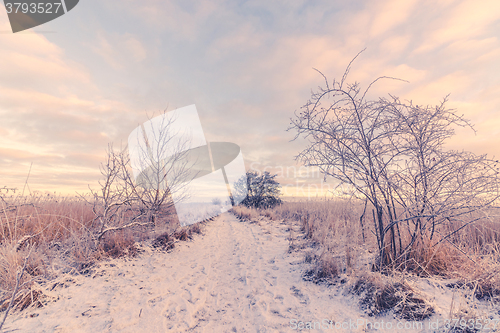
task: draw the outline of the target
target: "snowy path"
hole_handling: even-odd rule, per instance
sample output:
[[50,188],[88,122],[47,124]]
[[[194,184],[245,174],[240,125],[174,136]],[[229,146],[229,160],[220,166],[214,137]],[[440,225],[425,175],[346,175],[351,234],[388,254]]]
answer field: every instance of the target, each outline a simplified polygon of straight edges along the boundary
[[[51,291],[58,300],[40,309],[30,310],[11,316],[5,328],[7,332],[224,332],[297,332],[292,320],[307,322],[328,319],[343,321],[364,316],[350,298],[339,295],[337,289],[306,282],[301,279],[304,268],[302,252],[288,253],[289,225],[275,221],[262,220],[258,223],[241,222],[233,215],[227,213],[206,224],[204,235],[195,235],[194,241],[180,242],[170,253],[148,250],[136,258],[110,260],[102,263],[90,277],[80,276],[71,278],[75,281]],[[323,331],[340,331],[333,328]],[[339,330],[354,332],[359,330]]]

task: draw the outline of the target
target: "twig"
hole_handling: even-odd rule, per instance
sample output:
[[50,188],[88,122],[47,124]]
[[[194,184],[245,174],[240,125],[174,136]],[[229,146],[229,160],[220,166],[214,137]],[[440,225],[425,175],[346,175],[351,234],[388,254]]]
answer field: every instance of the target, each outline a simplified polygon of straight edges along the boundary
[[6,310],[6,312],[3,319],[1,324],[0,325],[0,330],[1,330],[4,324],[8,314],[10,310],[11,309],[15,299],[15,297],[18,291],[22,277],[26,268],[27,262],[31,254],[33,247],[31,247],[30,251],[25,259],[23,267],[20,273],[17,274],[16,281],[16,285],[10,301],[9,305]]
[[[30,174],[33,162],[32,164],[31,162],[30,167],[27,178],[26,179],[23,189],[22,194],[21,196],[24,197],[24,192],[27,185],[29,190],[30,190],[28,185],[28,181]],[[30,193],[31,195],[31,190]]]
[[150,222],[139,223],[141,222],[132,222],[128,224],[122,226],[116,227],[109,227],[105,229],[98,235],[97,240],[100,241],[104,235],[105,234],[110,231],[117,231],[125,229],[130,228],[137,226],[146,226],[153,225],[153,223],[149,221]]

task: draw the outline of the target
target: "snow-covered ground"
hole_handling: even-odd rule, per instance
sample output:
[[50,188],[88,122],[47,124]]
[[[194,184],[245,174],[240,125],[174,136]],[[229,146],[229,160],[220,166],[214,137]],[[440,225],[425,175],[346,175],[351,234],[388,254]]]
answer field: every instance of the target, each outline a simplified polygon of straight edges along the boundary
[[[262,220],[257,223],[241,222],[228,212],[207,223],[203,235],[195,235],[193,241],[177,243],[175,248],[167,253],[144,247],[144,252],[135,258],[118,259],[101,262],[90,276],[63,276],[55,288],[53,280],[43,291],[55,300],[42,308],[28,310],[10,315],[5,326],[5,332],[252,332],[369,332],[373,331],[410,332],[445,332],[444,322],[451,303],[459,300],[449,298],[450,292],[438,293],[443,288],[430,282],[418,281],[424,293],[434,295],[437,314],[432,318],[421,323],[401,322],[389,315],[382,317],[369,317],[359,307],[357,298],[345,292],[345,285],[340,284],[333,286],[319,285],[303,280],[302,275],[308,267],[304,262],[304,249],[288,253],[290,223]],[[429,324],[440,320],[438,329],[429,328]]]

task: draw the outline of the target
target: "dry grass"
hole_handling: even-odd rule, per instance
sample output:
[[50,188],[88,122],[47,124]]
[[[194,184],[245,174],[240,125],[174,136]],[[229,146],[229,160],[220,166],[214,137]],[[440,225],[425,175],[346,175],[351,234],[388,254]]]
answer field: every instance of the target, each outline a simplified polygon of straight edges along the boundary
[[284,203],[271,211],[267,210],[260,212],[264,215],[272,215],[275,219],[294,220],[299,221],[306,238],[313,244],[319,244],[323,251],[315,259],[318,267],[317,272],[322,276],[326,274],[337,275],[364,267],[367,263],[362,253],[366,249],[376,249],[376,240],[372,237],[367,237],[368,232],[366,227],[362,227],[358,217],[362,214],[363,206],[351,204],[347,202],[329,200],[331,201],[312,201]]
[[304,276],[305,280],[313,281],[314,283],[327,282],[332,279],[340,276],[342,272],[341,265],[341,260],[337,257],[333,256],[331,252],[324,252],[319,256],[317,257],[309,255],[306,255],[304,261],[310,263],[315,263],[313,269],[307,271]]
[[180,229],[176,216],[168,212],[160,216],[153,227],[146,227],[127,229],[106,233],[100,242],[95,242],[99,227],[92,209],[92,200],[79,198],[56,197],[48,195],[14,196],[8,197],[0,192],[0,312],[6,310],[16,284],[16,276],[29,251],[31,251],[20,285],[22,286],[16,295],[13,309],[22,310],[31,305],[38,306],[43,305],[41,292],[36,288],[37,284],[65,273],[76,274],[87,274],[97,261],[111,257],[134,256],[139,252],[135,242],[153,239],[161,239],[161,235],[166,234],[169,240],[176,238],[184,240],[190,239],[194,233],[201,233],[199,224]]
[[431,305],[427,304],[423,297],[416,294],[414,290],[403,280],[399,281],[377,273],[367,273],[357,278],[352,288],[353,292],[361,297],[361,305],[370,316],[383,314],[388,311],[393,311],[399,317],[408,320],[421,321],[430,317],[435,312]]
[[154,239],[152,243],[152,247],[161,249],[165,250],[168,250],[174,248],[175,246],[174,240],[172,236],[167,233],[164,233]]
[[12,197],[6,198],[2,196],[0,203],[0,310],[6,310],[6,304],[5,299],[10,298],[15,286],[17,273],[28,253],[28,248],[32,249],[27,264],[26,270],[20,283],[23,287],[18,291],[13,308],[22,310],[32,303],[37,303],[39,292],[32,289],[33,284],[49,277],[55,273],[50,269],[52,260],[58,252],[64,255],[66,263],[74,269],[78,267],[79,262],[88,261],[90,253],[96,253],[95,249],[85,251],[84,243],[88,236],[89,222],[93,216],[92,210],[81,202],[59,197],[44,196]]
[[138,250],[136,246],[136,241],[133,235],[133,232],[129,230],[122,230],[117,232],[108,234],[104,239],[99,245],[97,249],[98,249],[102,256],[116,258],[127,256],[132,257],[136,256],[138,254]]
[[200,234],[202,231],[199,223],[197,223],[192,225],[185,227],[180,228],[171,233],[167,232],[162,233],[153,240],[152,245],[155,248],[167,251],[175,247],[175,240],[183,241],[187,241],[192,239],[194,234]]
[[234,207],[231,210],[236,216],[242,220],[245,220],[250,221],[259,217],[261,215],[260,214],[257,210],[252,208],[248,208],[242,205]]

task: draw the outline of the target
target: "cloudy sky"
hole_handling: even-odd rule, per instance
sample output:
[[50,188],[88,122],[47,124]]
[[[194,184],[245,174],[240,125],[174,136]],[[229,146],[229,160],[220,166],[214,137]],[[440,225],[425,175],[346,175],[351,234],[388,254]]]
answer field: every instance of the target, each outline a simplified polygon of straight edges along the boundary
[[[158,112],[196,104],[207,140],[233,142],[240,145],[248,168],[278,172],[287,167],[290,172],[280,179],[285,184],[302,184],[308,174],[293,175],[294,156],[305,144],[299,141],[290,142],[294,134],[286,131],[290,118],[309,98],[311,91],[324,81],[312,68],[320,69],[329,79],[340,78],[349,61],[362,49],[366,48],[354,64],[348,81],[359,81],[365,88],[373,79],[383,75],[406,79],[409,83],[385,81],[373,88],[373,94],[387,97],[389,93],[412,100],[417,104],[438,104],[446,94],[451,94],[449,105],[474,123],[478,134],[463,130],[449,143],[449,147],[500,156],[500,2],[496,0],[437,1],[391,0],[369,1],[246,1],[82,0],[75,8],[60,18],[24,32],[12,34],[6,11],[0,6],[0,186],[22,188],[31,166],[28,189],[72,194],[86,191],[89,185],[96,190],[99,177],[99,164],[103,161],[108,143],[124,146],[130,131]],[[288,195],[302,190],[290,185]],[[320,184],[320,178],[307,180]]]

